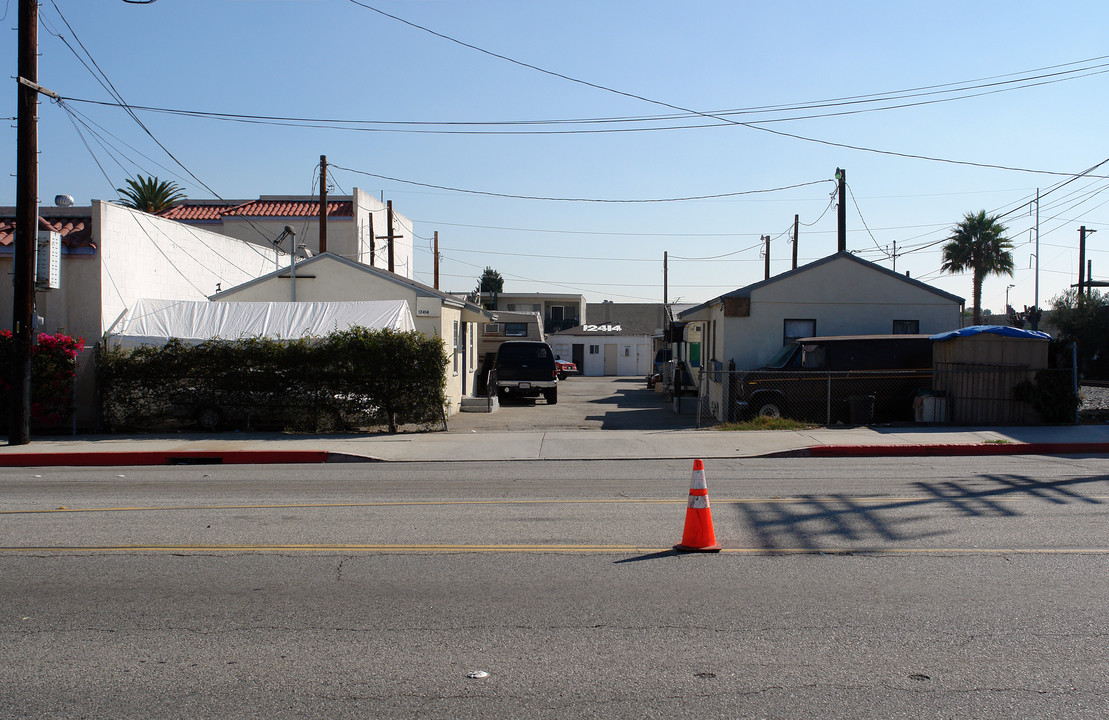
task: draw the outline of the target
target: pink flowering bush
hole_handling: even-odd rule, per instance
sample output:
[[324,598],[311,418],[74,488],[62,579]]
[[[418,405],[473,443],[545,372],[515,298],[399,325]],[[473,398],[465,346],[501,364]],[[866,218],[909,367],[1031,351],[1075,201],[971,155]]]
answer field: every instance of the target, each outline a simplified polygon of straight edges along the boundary
[[[32,349],[31,408],[31,422],[33,426],[44,428],[61,427],[72,415],[77,356],[84,347],[83,338],[69,336],[59,332],[54,334],[39,334]],[[0,403],[7,418],[10,414],[10,389],[14,344],[11,330],[0,330]]]

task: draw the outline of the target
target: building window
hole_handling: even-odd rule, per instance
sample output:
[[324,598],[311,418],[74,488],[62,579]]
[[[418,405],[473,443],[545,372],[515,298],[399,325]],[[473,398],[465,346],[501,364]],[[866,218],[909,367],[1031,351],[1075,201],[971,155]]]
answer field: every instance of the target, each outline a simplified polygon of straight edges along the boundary
[[458,358],[460,350],[459,345],[459,321],[455,320],[453,323],[453,370],[454,374],[458,374],[459,368]]
[[595,355],[600,353],[599,345],[594,345],[590,344],[589,347],[589,355]]
[[919,320],[894,320],[892,332],[894,334],[919,334]]
[[816,335],[816,319],[785,319],[784,324],[783,345],[787,345],[800,338],[807,337],[812,337]]
[[528,334],[527,329],[527,323],[504,323],[504,335],[510,337],[527,337]]

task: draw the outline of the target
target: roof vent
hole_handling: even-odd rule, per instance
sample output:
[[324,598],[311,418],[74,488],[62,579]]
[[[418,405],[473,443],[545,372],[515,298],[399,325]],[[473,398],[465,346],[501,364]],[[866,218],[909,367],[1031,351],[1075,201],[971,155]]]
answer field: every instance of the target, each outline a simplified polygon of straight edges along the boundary
[[75,202],[74,198],[70,195],[64,194],[60,194],[55,196],[54,202],[57,207],[72,207]]

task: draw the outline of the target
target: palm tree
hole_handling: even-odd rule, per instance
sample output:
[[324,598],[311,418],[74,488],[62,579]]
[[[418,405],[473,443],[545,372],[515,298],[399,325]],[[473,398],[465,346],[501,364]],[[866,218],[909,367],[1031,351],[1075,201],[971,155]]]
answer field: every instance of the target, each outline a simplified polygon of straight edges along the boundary
[[126,183],[130,189],[116,188],[126,206],[149,213],[155,214],[167,209],[175,202],[186,198],[185,194],[177,184],[171,181],[161,181],[154,177],[144,177],[140,175],[135,179],[127,178]]
[[973,324],[981,325],[981,298],[983,281],[987,275],[1013,275],[1012,244],[1004,236],[1006,229],[999,221],[998,216],[988,216],[984,209],[976,214],[967,213],[962,221],[956,225],[943,248],[943,263],[940,270],[951,273],[973,272]]

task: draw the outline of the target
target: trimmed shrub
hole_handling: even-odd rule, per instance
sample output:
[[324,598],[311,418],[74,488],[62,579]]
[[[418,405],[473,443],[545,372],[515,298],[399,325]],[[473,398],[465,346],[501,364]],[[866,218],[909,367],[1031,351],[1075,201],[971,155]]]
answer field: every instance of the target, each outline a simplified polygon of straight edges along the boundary
[[444,421],[447,357],[441,340],[413,332],[352,328],[323,338],[286,341],[254,338],[231,341],[212,340],[192,347],[173,340],[163,346],[104,350],[99,359],[103,422],[113,430],[152,430],[197,427],[210,431],[225,429],[324,432],[382,427],[396,433],[401,425],[429,427]]

